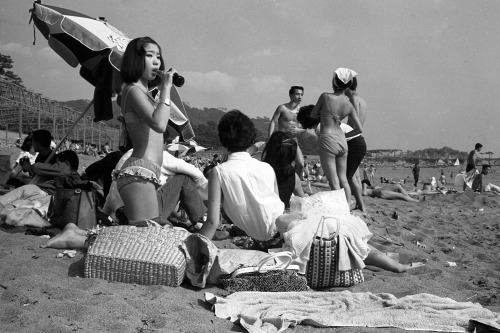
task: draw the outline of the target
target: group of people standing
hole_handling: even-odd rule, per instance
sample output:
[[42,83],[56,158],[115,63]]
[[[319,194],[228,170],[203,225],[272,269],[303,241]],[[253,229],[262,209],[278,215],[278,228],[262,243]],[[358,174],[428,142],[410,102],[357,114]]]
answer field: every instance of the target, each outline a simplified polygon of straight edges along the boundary
[[[289,133],[296,143],[298,134],[305,132],[309,129],[313,129],[318,138],[319,151],[321,166],[330,186],[334,190],[344,189],[347,201],[351,203],[351,192],[354,196],[356,201],[355,209],[366,211],[362,198],[362,186],[358,168],[366,153],[366,142],[361,134],[367,111],[367,105],[363,98],[356,92],[357,86],[357,72],[347,68],[338,68],[334,73],[332,80],[333,93],[326,92],[321,94],[316,104],[300,107],[305,88],[298,86],[292,86],[289,91],[290,101],[277,107],[269,126],[269,137],[276,130]],[[296,172],[301,178],[304,167],[304,157],[299,147],[295,159]],[[347,119],[346,123],[341,121]]]

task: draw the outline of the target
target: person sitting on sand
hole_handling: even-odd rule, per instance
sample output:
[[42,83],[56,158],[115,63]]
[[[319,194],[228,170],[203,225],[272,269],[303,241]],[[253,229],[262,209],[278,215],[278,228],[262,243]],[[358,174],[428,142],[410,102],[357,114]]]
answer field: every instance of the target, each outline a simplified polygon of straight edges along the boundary
[[301,197],[309,196],[304,192],[300,178],[296,173],[292,163],[295,159],[297,148],[297,143],[292,134],[288,132],[278,131],[272,133],[264,149],[262,156],[262,160],[272,166],[276,175],[279,193],[280,198],[285,205],[285,209],[290,209],[290,199],[292,194]]
[[491,166],[487,164],[483,164],[481,173],[478,174],[474,179],[471,187],[472,191],[481,193],[484,191],[483,182],[485,176],[490,172],[491,168]]
[[209,176],[208,197],[208,211],[207,220],[198,232],[211,240],[219,226],[221,206],[234,225],[241,229],[252,238],[259,249],[264,249],[278,245],[282,238],[277,231],[275,223],[276,218],[283,214],[285,205],[280,198],[275,172],[269,164],[252,158],[250,153],[257,135],[255,126],[247,116],[239,111],[235,110],[227,113],[221,118],[218,127],[218,134],[221,145],[229,151],[228,160],[212,169]]
[[366,183],[363,183],[363,190],[362,194],[365,196],[377,197],[382,199],[393,200],[397,199],[406,201],[411,202],[419,202],[419,200],[410,197],[404,188],[399,184],[392,184],[381,187],[369,188]]
[[54,160],[55,164],[43,163],[36,163],[30,166],[30,171],[39,176],[43,182],[36,184],[38,185],[30,184],[24,185],[17,188],[0,197],[0,215],[2,215],[2,209],[10,209],[20,207],[15,204],[20,200],[25,200],[31,202],[36,202],[46,204],[48,209],[48,204],[51,195],[55,193],[54,177],[69,175],[74,173],[79,177],[77,173],[79,162],[77,154],[73,150],[68,150],[57,154]]

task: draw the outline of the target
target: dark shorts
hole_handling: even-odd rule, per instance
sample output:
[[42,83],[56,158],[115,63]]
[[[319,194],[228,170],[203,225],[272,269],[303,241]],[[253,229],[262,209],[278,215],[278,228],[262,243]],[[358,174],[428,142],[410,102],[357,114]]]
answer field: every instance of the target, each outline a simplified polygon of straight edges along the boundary
[[348,149],[347,163],[346,176],[348,180],[352,179],[355,173],[362,161],[365,156],[367,150],[367,146],[365,140],[363,136],[359,136],[347,141]]

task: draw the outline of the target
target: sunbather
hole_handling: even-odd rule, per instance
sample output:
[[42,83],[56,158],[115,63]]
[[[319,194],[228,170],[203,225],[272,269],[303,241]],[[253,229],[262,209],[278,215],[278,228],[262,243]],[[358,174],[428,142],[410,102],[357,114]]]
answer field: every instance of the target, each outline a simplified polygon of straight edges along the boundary
[[395,200],[397,199],[412,202],[419,202],[419,200],[410,197],[404,188],[399,184],[392,184],[381,187],[369,188],[366,183],[363,183],[363,190],[362,195],[367,196],[376,197],[389,200]]

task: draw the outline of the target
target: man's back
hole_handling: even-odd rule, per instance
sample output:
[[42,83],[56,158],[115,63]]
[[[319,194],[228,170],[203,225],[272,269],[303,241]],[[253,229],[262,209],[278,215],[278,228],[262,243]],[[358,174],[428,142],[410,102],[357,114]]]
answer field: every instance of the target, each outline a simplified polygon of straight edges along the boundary
[[[366,101],[357,93],[352,91],[352,95],[350,99],[356,110],[361,125],[364,125],[367,113],[367,106]],[[347,123],[348,123],[352,128],[354,124],[353,121],[350,116]]]

